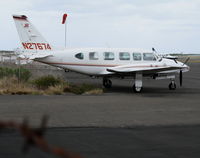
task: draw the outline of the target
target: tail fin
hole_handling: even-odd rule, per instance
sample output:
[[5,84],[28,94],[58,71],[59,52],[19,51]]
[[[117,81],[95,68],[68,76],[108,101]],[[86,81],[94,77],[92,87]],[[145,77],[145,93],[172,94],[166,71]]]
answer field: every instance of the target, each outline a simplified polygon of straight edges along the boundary
[[27,51],[34,52],[52,51],[52,47],[51,46],[45,39],[37,30],[28,20],[28,18],[24,15],[13,15],[13,19],[14,19],[19,36],[22,43],[23,48]]

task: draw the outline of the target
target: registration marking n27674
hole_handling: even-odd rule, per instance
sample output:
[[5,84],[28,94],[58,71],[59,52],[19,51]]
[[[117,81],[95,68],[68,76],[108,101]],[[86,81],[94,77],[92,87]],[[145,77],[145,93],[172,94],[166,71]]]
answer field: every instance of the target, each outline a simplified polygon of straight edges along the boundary
[[22,43],[22,44],[25,50],[26,49],[33,50],[33,49],[40,50],[51,50],[51,46],[47,43]]

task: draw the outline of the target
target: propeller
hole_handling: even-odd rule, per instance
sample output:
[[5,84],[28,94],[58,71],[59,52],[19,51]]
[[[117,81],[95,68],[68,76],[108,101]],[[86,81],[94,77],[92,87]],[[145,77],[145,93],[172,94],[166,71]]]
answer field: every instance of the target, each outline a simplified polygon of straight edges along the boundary
[[179,76],[180,86],[182,86],[183,79],[182,70],[180,70]]
[[[183,78],[183,74],[181,73],[183,73],[181,69],[179,75],[180,86],[182,86]],[[190,59],[190,57],[188,57],[183,64],[183,67]]]
[[152,47],[152,50],[156,55],[159,59],[159,61],[162,61],[162,56],[159,55],[154,47]]
[[190,57],[188,57],[183,64],[184,66],[190,59]]

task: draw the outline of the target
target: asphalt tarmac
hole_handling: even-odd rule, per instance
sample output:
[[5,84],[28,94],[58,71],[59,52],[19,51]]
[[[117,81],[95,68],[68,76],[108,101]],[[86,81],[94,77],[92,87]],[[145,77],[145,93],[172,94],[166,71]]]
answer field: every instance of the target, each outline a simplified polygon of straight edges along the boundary
[[[46,136],[45,136],[49,143],[58,146],[62,147],[68,151],[78,154],[85,158],[199,158],[200,154],[200,131],[200,126],[168,126],[166,127],[148,127],[126,128],[52,128],[47,130]],[[3,158],[55,158],[56,156],[45,153],[41,151],[35,147],[30,148],[28,153],[25,154],[21,153],[24,141],[17,132],[9,131],[5,131],[0,133],[0,157]]]
[[[13,120],[21,123],[24,117],[28,117],[31,125],[36,126],[40,123],[41,117],[45,114],[50,116],[46,138],[50,143],[61,146],[69,150],[79,153],[87,158],[94,158],[143,157],[176,158],[200,157],[200,78],[199,63],[190,63],[191,71],[184,74],[184,80],[183,87],[179,87],[177,82],[177,89],[173,91],[168,90],[169,81],[161,80],[159,81],[145,80],[143,93],[139,94],[133,93],[131,87],[133,83],[132,79],[126,80],[113,80],[113,88],[100,95],[76,95],[70,94],[59,96],[29,96],[31,95],[12,96],[8,95],[0,96],[0,120]],[[20,153],[20,148],[23,143],[22,139],[17,132],[4,130],[0,134],[0,158],[43,157],[51,157],[50,155],[42,152],[36,148],[32,148],[28,155],[24,156]],[[67,73],[68,80],[77,83],[90,83],[101,86],[101,79],[96,79],[92,80],[84,76],[73,73]]]

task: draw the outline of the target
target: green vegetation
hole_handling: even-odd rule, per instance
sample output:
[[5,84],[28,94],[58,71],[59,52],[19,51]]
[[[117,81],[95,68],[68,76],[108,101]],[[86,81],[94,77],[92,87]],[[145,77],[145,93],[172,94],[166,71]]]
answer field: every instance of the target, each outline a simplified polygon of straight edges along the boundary
[[38,89],[46,89],[50,87],[51,86],[55,86],[61,83],[61,80],[58,78],[53,77],[55,76],[47,75],[49,76],[44,76],[37,79],[32,82]]
[[4,68],[0,68],[0,95],[5,94],[12,94],[12,95],[17,94],[21,94],[42,95],[59,95],[68,93],[81,94],[95,94],[95,95],[103,93],[103,89],[95,87],[95,86],[87,84],[81,84],[77,85],[66,82],[61,79],[50,75],[48,76],[44,76],[31,81],[30,78],[31,74],[29,70],[22,68],[20,68],[20,73],[18,69]]
[[29,70],[22,67],[18,68],[13,68],[15,69],[11,68],[5,67],[0,67],[0,79],[2,79],[4,77],[17,77],[18,80],[23,81],[28,81],[31,76],[31,72]]

